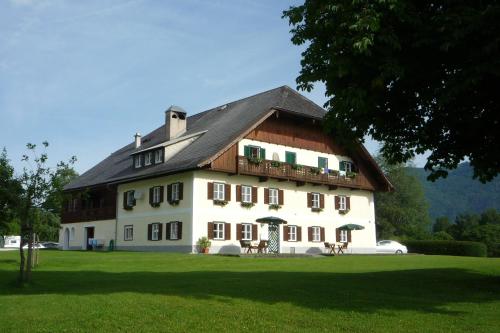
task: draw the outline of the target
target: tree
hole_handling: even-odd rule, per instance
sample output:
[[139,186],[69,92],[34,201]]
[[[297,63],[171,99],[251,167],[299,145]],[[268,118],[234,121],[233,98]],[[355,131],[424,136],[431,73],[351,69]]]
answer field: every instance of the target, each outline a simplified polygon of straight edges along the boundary
[[[53,181],[62,170],[67,168],[77,160],[73,156],[68,164],[62,162],[58,163],[56,169],[54,170],[47,166],[48,155],[45,151],[39,155],[34,144],[28,143],[27,145],[28,155],[23,155],[23,160],[30,167],[25,167],[22,173],[18,178],[19,183],[21,184],[22,190],[18,199],[18,205],[17,210],[20,223],[21,244],[20,249],[20,259],[19,282],[31,282],[32,254],[34,239],[34,233],[42,226],[53,220],[53,213],[44,208],[49,197],[53,192],[52,185]],[[25,259],[23,247],[26,243],[28,246],[28,253]],[[49,143],[43,142],[43,147],[47,148]]]
[[329,112],[326,117],[327,127],[339,141],[350,142],[368,135],[383,143],[382,154],[392,165],[411,160],[417,154],[431,151],[424,169],[430,170],[429,180],[447,176],[447,169],[453,169],[466,157],[475,171],[473,177],[485,182],[494,178],[500,170],[500,155],[497,151],[500,144],[498,129],[500,122],[500,95],[497,91],[500,83],[500,2],[491,0],[479,1],[464,1],[377,0],[371,1],[337,0],[306,0],[304,5],[291,7],[282,14],[291,24],[292,42],[297,45],[307,44],[301,60],[302,69],[297,79],[298,88],[310,91],[316,82],[324,82],[328,99],[325,105]]
[[5,235],[15,234],[16,230],[15,211],[18,195],[20,194],[21,188],[14,176],[14,168],[11,166],[7,156],[7,152],[5,147],[0,155],[0,235],[2,242]]
[[491,209],[484,212],[480,215],[476,214],[462,214],[457,217],[455,223],[449,229],[451,234],[458,240],[478,241],[487,245],[489,256],[498,255],[496,252],[500,245],[500,212]]
[[391,192],[384,193],[380,192],[375,193],[375,208],[377,228],[377,235],[378,239],[397,238],[423,239],[429,237],[430,225],[430,218],[428,212],[428,206],[421,183],[416,177],[410,175],[403,164],[394,165],[388,164],[380,155],[376,159],[386,175],[394,186],[395,190]]
[[433,226],[433,233],[443,232],[447,232],[451,225],[450,221],[449,221],[448,217],[445,216],[441,217],[437,217]]

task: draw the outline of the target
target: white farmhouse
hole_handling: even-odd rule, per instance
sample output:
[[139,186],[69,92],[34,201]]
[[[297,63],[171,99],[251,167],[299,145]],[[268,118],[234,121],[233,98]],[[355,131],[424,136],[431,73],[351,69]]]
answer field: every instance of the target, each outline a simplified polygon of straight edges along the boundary
[[[214,108],[188,117],[181,108],[173,106],[166,111],[165,124],[143,137],[136,133],[135,141],[126,145],[83,174],[65,188],[69,198],[63,214],[60,241],[64,249],[88,249],[98,247],[108,248],[110,243],[122,250],[197,252],[196,242],[201,237],[208,237],[212,242],[211,253],[240,253],[242,240],[256,242],[266,240],[269,252],[290,253],[316,253],[324,251],[324,242],[337,242],[348,243],[349,252],[374,252],[376,239],[373,191],[390,191],[392,187],[366,149],[359,143],[347,149],[338,145],[322,128],[324,110],[289,87],[284,86]],[[256,223],[262,217],[277,217],[287,223]],[[350,231],[338,229],[345,224],[364,226],[363,230]]]

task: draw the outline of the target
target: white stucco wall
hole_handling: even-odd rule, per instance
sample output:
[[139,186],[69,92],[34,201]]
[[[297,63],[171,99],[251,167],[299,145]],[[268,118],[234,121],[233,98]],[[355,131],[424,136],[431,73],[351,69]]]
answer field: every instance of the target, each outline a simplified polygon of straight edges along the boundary
[[[193,209],[192,192],[192,172],[185,173],[134,182],[133,183],[118,185],[117,208],[117,249],[143,250],[157,250],[191,252],[193,243],[192,234],[192,213]],[[176,182],[183,182],[183,198],[177,206],[170,205],[167,201],[167,185]],[[178,221],[182,222],[182,239],[176,240],[166,240],[166,229],[165,224],[172,221]],[[149,203],[149,188],[156,186],[164,186],[164,200],[159,207],[152,207]],[[137,192],[142,192],[142,198],[136,200],[136,206],[131,210],[127,210],[123,209],[123,193],[129,190],[134,190]],[[152,223],[162,223],[162,240],[156,241],[148,240],[147,233],[147,226]],[[133,240],[129,241],[124,241],[124,227],[127,225],[133,225]]]
[[328,168],[334,170],[339,170],[339,161],[352,161],[349,157],[331,154],[328,154],[306,149],[302,149],[275,144],[253,140],[247,139],[242,139],[238,145],[238,153],[240,156],[244,156],[244,146],[249,145],[260,146],[266,150],[266,159],[271,160],[273,159],[273,153],[277,153],[281,162],[285,162],[285,155],[286,151],[292,152],[296,152],[297,164],[318,167],[318,157],[323,157],[328,159]]
[[85,228],[90,227],[94,227],[94,239],[104,240],[104,246],[107,250],[110,240],[115,240],[115,226],[116,220],[112,219],[113,220],[105,220],[84,222],[72,223],[61,224],[61,228],[59,232],[59,241],[60,247],[64,249],[64,241],[65,243],[64,235],[65,229],[68,229],[71,237],[71,228],[75,230],[74,238],[69,240],[69,250],[86,250],[86,235]]
[[[283,241],[283,229],[281,225],[280,234],[280,252],[289,253],[293,247],[296,253],[318,253],[323,251],[324,247],[323,243],[308,242],[307,228],[311,226],[325,227],[325,241],[334,243],[336,238],[335,229],[347,223],[354,223],[364,226],[365,230],[357,231],[352,231],[352,243],[350,244],[352,252],[374,252],[376,243],[373,194],[368,191],[364,191],[345,189],[340,188],[336,190],[329,191],[327,186],[315,186],[307,184],[298,188],[295,182],[280,182],[271,179],[265,182],[259,182],[257,177],[245,176],[232,176],[222,173],[203,171],[194,172],[193,189],[193,199],[196,204],[193,211],[193,239],[197,241],[198,237],[207,236],[207,223],[214,221],[231,223],[231,240],[212,240],[211,253],[224,252],[234,252],[239,251],[240,242],[236,240],[236,223],[254,223],[257,218],[269,216],[276,216],[288,221],[289,225],[302,226],[302,242],[289,242]],[[231,184],[231,201],[224,207],[214,205],[213,201],[207,199],[207,183],[214,181]],[[242,185],[258,186],[258,202],[253,208],[243,208],[240,203],[236,201],[236,185]],[[268,205],[264,204],[264,187],[284,189],[284,206],[278,210],[270,210]],[[307,192],[318,192],[325,195],[325,209],[321,212],[313,212],[307,206]],[[334,205],[334,195],[345,195],[351,198],[351,211],[345,215],[339,214]],[[266,235],[267,225],[260,225],[259,230],[259,237]]]

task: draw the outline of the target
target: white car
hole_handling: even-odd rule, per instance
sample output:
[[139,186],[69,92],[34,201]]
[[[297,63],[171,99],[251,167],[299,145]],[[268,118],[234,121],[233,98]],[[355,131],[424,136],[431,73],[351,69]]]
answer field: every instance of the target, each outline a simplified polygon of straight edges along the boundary
[[[33,245],[33,249],[45,249],[46,247],[40,243],[34,243]],[[28,244],[27,244],[23,246],[23,249],[28,249]]]
[[382,240],[376,243],[376,252],[379,253],[386,253],[405,254],[409,251],[407,251],[407,247],[395,241],[389,240]]

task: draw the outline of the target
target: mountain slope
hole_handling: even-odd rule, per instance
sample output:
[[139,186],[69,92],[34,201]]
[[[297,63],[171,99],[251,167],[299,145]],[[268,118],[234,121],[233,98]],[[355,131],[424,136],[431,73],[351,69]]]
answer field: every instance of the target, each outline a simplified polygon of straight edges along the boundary
[[457,169],[450,171],[447,178],[431,182],[426,179],[428,173],[421,168],[408,168],[411,174],[415,175],[423,184],[426,196],[429,202],[430,210],[430,215],[433,220],[437,217],[442,216],[447,216],[451,222],[455,220],[456,215],[467,212],[474,213],[480,213],[489,208],[495,208],[500,211],[500,178],[498,177],[489,183],[483,184],[477,180],[472,179],[473,170],[468,163],[461,163]]

